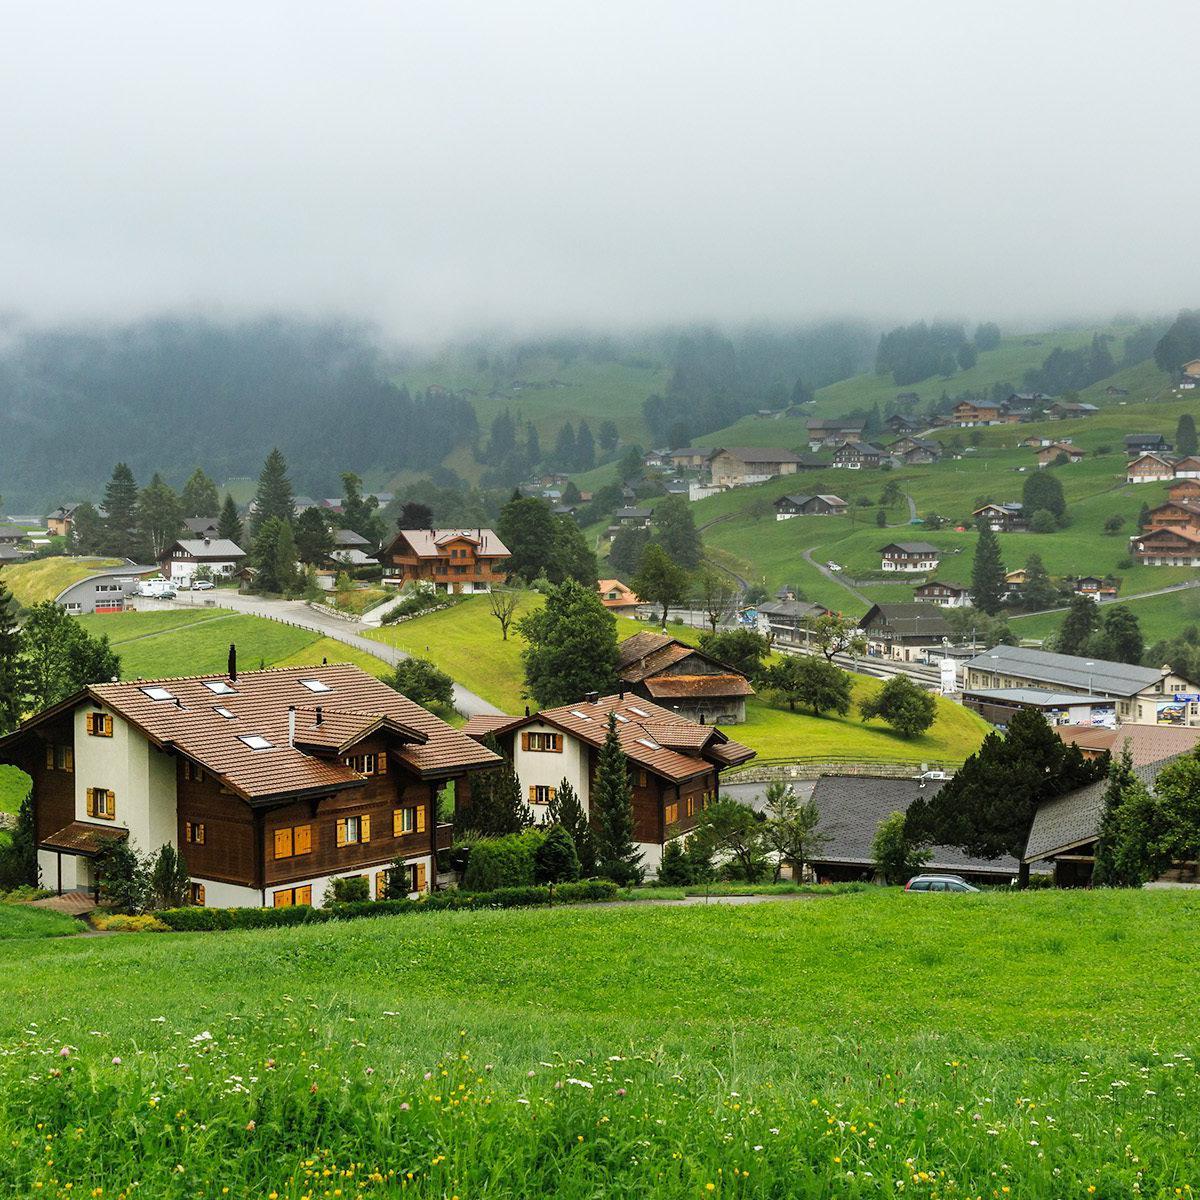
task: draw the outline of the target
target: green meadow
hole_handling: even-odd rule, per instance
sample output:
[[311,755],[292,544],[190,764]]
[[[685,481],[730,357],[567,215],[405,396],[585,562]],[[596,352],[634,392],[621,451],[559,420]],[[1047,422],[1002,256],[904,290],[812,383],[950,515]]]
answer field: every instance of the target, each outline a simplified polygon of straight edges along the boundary
[[650,906],[438,914],[264,931],[0,940],[0,1137],[0,1193],[13,1196],[248,1197],[276,1200],[328,1197],[772,1198],[811,1197],[1165,1198],[1190,1195],[1197,1181],[1200,1087],[1196,1070],[1199,902],[1190,892],[1047,892],[928,896],[872,888],[863,893],[742,905]]

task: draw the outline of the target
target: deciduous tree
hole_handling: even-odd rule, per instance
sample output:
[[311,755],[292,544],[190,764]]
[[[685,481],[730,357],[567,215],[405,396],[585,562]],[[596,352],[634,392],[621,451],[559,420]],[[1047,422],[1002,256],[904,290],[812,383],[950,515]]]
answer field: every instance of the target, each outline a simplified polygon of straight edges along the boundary
[[866,634],[853,620],[836,613],[828,613],[820,616],[813,622],[811,633],[811,642],[823,654],[827,661],[831,662],[836,654],[843,653],[856,657],[865,653],[867,648]]
[[692,509],[687,499],[680,495],[669,495],[657,503],[654,510],[655,539],[669,557],[678,565],[688,571],[693,571],[700,565],[703,549],[700,535],[696,527]]
[[831,662],[807,655],[787,655],[766,669],[767,686],[778,692],[788,701],[790,710],[795,711],[797,703],[810,709],[815,717],[830,711],[843,715],[849,711],[851,700],[851,684],[849,674]]
[[921,871],[929,859],[929,852],[911,837],[905,813],[896,811],[881,820],[873,837],[872,854],[877,870],[887,883],[894,885],[903,884]]
[[399,662],[390,676],[384,676],[384,682],[416,703],[427,709],[438,707],[444,710],[452,710],[454,706],[453,681],[449,675],[427,659],[416,657],[410,657]]
[[690,588],[690,577],[687,571],[670,558],[661,545],[652,541],[643,552],[637,573],[628,583],[639,599],[662,608],[662,625],[666,625],[669,609],[680,606],[687,600]]
[[770,652],[770,644],[765,636],[750,629],[740,628],[703,634],[700,639],[700,648],[705,653],[752,679],[760,678],[763,671],[763,664]]
[[520,597],[518,592],[505,588],[494,588],[489,594],[489,611],[498,622],[502,632],[502,640],[506,641],[509,628],[514,620]]
[[595,589],[585,587],[572,579],[550,588],[543,606],[520,619],[516,626],[527,642],[522,652],[527,693],[543,708],[580,700],[587,692],[610,694],[616,690],[617,642],[615,620],[604,607]]
[[832,837],[818,828],[821,814],[814,800],[803,801],[789,784],[776,779],[766,787],[763,810],[766,820],[762,831],[766,847],[776,855],[775,879],[779,880],[781,864],[791,865],[794,880],[799,882],[804,864],[813,860]]
[[220,510],[220,498],[216,484],[201,468],[197,468],[185,483],[181,496],[182,514],[185,518],[195,517],[212,518],[218,517]]
[[1055,646],[1056,651],[1063,654],[1082,656],[1087,654],[1090,641],[1096,629],[1098,621],[1097,606],[1089,596],[1078,594],[1072,597],[1067,613],[1059,630]]
[[728,620],[734,615],[739,592],[735,583],[729,575],[712,567],[705,567],[695,574],[695,582],[699,606],[704,613],[714,635],[718,625]]
[[936,717],[936,701],[933,695],[903,675],[896,675],[886,682],[876,693],[861,700],[858,707],[863,721],[879,718],[885,721],[904,737],[916,737],[932,725]]

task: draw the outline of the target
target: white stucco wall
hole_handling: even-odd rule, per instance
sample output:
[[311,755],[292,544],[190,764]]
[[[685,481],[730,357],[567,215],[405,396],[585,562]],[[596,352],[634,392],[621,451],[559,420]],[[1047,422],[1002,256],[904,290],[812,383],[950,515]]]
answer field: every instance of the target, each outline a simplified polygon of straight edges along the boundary
[[113,737],[96,737],[88,734],[86,728],[87,714],[95,709],[83,704],[75,712],[75,816],[77,820],[101,823],[87,815],[87,788],[105,788],[115,793],[116,815],[112,826],[128,828],[131,842],[141,852],[152,853],[165,844],[176,845],[177,807],[175,759],[151,746],[143,736],[115,713],[105,710],[112,717]]
[[[587,764],[587,746],[578,739],[539,721],[524,727],[515,735],[514,768],[522,786],[522,795],[527,805],[530,786],[547,786],[557,788],[563,779],[567,779],[575,790],[585,813],[590,812],[589,802],[590,792]],[[557,733],[562,740],[563,750],[559,752],[521,750],[521,736],[522,732]],[[531,806],[531,812],[544,817],[545,805]]]
[[[376,895],[376,874],[390,868],[390,863],[367,868],[350,869],[338,873],[294,881],[290,883],[268,885],[265,894],[265,907],[274,907],[274,892],[311,885],[313,906],[320,907],[332,898],[332,881],[336,878],[347,878],[363,875],[368,876],[371,900],[380,898]],[[263,894],[257,889],[206,879],[200,876],[192,876],[192,881],[205,887],[205,907],[260,907],[264,905]],[[427,855],[404,859],[407,865],[425,865],[427,889],[433,888],[435,867],[432,856]],[[413,899],[419,893],[408,893]]]
[[[61,891],[86,890],[92,886],[89,860],[78,856],[64,853],[61,856]],[[59,856],[57,852],[43,849],[38,851],[39,883],[41,887],[57,890],[59,886]]]

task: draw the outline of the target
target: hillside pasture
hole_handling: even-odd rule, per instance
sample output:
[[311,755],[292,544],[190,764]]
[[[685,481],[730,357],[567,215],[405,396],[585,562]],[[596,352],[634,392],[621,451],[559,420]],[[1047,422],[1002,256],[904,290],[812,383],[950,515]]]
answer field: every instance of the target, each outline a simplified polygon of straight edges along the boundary
[[[0,943],[0,1137],[0,1190],[10,1195],[306,1197],[520,1197],[766,1200],[777,1197],[985,1196],[992,1198],[1187,1196],[1194,1182],[1200,1087],[1195,1060],[1200,903],[1190,892],[1033,892],[931,897],[873,888],[860,894],[746,904],[454,913],[216,934],[6,940]],[[93,1131],[136,1131],[136,1137],[88,1136]]]
[[36,603],[54,599],[70,585],[79,582],[104,569],[121,565],[121,560],[112,558],[88,557],[49,557],[3,567],[2,578],[19,604],[27,608]]

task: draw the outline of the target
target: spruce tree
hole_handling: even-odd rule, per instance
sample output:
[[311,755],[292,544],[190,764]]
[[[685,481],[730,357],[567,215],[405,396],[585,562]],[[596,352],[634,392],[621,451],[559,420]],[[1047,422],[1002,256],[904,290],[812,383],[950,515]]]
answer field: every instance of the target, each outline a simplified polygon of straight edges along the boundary
[[1037,611],[1052,606],[1057,598],[1057,593],[1039,554],[1032,554],[1027,558],[1025,566],[1026,580],[1021,595],[1022,606],[1030,611]]
[[218,490],[212,479],[202,469],[197,468],[185,483],[181,496],[182,514],[185,518],[197,517],[216,518],[220,510],[220,500]]
[[244,535],[243,525],[239,515],[237,505],[231,494],[227,493],[221,508],[217,529],[220,538],[230,540],[239,544]]
[[992,616],[1000,611],[1006,586],[1004,566],[997,537],[988,525],[982,524],[979,533],[972,572],[971,595],[974,607]]
[[266,458],[258,481],[251,524],[251,534],[256,535],[266,521],[272,518],[290,524],[294,515],[294,495],[287,471],[287,462],[278,448],[274,448]]
[[1194,417],[1189,413],[1183,413],[1178,420],[1175,435],[1175,450],[1182,455],[1191,455],[1196,453],[1198,447],[1197,432]]
[[139,558],[138,515],[138,488],[131,470],[125,463],[118,463],[105,489],[104,500],[105,517],[101,549],[103,553],[123,558]]
[[1080,656],[1086,655],[1089,651],[1088,644],[1098,625],[1097,605],[1088,595],[1075,595],[1072,599],[1067,614],[1059,631],[1055,647],[1058,653]]
[[15,616],[16,603],[0,571],[0,734],[5,734],[15,728],[22,714],[22,691],[20,655],[21,647],[21,634]]
[[580,863],[581,874],[587,878],[596,874],[596,860],[594,843],[588,816],[584,811],[575,790],[565,777],[559,784],[554,798],[548,807],[547,816],[550,823],[562,826],[571,837]]
[[180,499],[159,474],[155,473],[150,483],[139,494],[137,512],[138,530],[140,543],[147,549],[153,561],[158,562],[181,532],[183,515]]
[[592,806],[595,818],[595,850],[599,874],[624,886],[639,882],[644,872],[640,865],[642,854],[633,842],[633,808],[628,761],[619,744],[615,716],[610,712],[605,740],[598,759]]
[[104,520],[91,502],[82,502],[75,511],[71,540],[73,551],[78,554],[91,555],[103,553],[106,533]]
[[591,470],[595,464],[595,445],[593,436],[586,422],[581,420],[576,437],[575,469],[581,471]]

